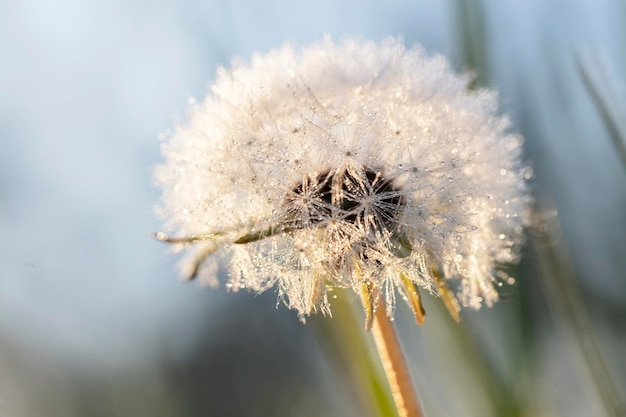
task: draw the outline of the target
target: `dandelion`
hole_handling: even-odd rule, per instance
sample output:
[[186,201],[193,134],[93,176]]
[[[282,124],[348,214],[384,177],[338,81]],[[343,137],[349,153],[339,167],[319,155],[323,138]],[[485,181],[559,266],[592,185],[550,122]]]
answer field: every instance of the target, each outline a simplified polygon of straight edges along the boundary
[[346,40],[338,45],[328,38],[300,50],[287,46],[264,55],[255,55],[249,65],[236,59],[230,70],[220,68],[214,86],[204,102],[193,105],[189,120],[161,145],[165,161],[155,172],[163,193],[159,211],[173,237],[160,232],[156,236],[185,252],[184,271],[188,278],[198,277],[215,284],[220,267],[230,265],[226,286],[234,290],[245,288],[259,292],[275,287],[280,300],[304,319],[313,313],[330,314],[333,288],[350,288],[364,300],[367,328],[371,327],[374,315],[392,317],[398,296],[409,304],[419,325],[424,319],[420,290],[440,296],[453,317],[458,320],[460,305],[476,309],[484,304],[490,306],[498,299],[497,284],[512,281],[499,267],[518,260],[528,198],[526,180],[531,173],[520,161],[522,138],[509,131],[509,120],[497,114],[497,95],[489,90],[467,91],[469,77],[454,75],[443,57],[428,57],[420,47],[408,50],[397,40],[389,39],[380,44]]

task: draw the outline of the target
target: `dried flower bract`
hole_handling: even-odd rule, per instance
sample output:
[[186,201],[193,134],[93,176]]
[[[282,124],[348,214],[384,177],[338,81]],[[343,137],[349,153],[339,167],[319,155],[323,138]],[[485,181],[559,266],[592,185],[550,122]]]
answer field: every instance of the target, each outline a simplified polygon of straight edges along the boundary
[[165,161],[155,172],[163,193],[159,212],[166,220],[165,228],[174,238],[159,232],[157,238],[173,243],[186,254],[184,273],[216,283],[220,264],[230,264],[227,287],[263,291],[276,286],[279,298],[303,318],[315,312],[330,313],[329,294],[334,287],[351,288],[363,299],[369,328],[373,311],[382,305],[391,317],[398,294],[412,309],[419,324],[423,321],[424,313],[418,288],[440,295],[453,316],[458,319],[459,304],[475,308],[493,303],[499,297],[493,285],[511,279],[497,267],[518,260],[525,213],[529,199],[525,180],[532,174],[520,161],[522,138],[509,132],[509,120],[497,115],[497,95],[489,90],[468,91],[468,78],[453,74],[443,57],[427,57],[421,48],[406,50],[400,41],[389,39],[379,44],[348,40],[338,44],[328,39],[299,50],[287,46],[264,55],[255,55],[250,65],[236,60],[230,70],[221,68],[211,92],[203,103],[194,105],[188,121],[161,145]]

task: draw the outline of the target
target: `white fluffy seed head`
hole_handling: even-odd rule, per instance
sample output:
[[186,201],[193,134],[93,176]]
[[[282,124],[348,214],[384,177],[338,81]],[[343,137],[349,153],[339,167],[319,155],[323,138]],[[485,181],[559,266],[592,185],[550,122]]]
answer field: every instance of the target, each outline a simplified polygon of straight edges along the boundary
[[383,299],[390,315],[393,310],[396,292],[409,301],[411,289],[406,285],[415,285],[446,296],[448,280],[459,280],[457,294],[463,306],[491,305],[498,297],[494,288],[498,266],[517,261],[529,199],[526,183],[531,171],[520,162],[522,137],[509,132],[509,119],[497,115],[497,95],[489,90],[468,91],[468,78],[454,74],[443,57],[427,57],[420,47],[407,50],[394,38],[375,44],[349,40],[337,44],[328,38],[300,50],[287,45],[264,55],[255,55],[250,64],[234,61],[230,70],[220,68],[214,86],[205,101],[193,106],[188,122],[161,144],[165,162],[156,169],[156,178],[163,191],[159,212],[166,221],[164,229],[184,238],[177,246],[187,252],[187,262],[203,279],[216,283],[216,262],[231,265],[227,287],[262,291],[276,285],[280,299],[304,316],[316,311],[329,312],[328,292],[335,286],[352,288],[360,295],[366,282],[376,305]]

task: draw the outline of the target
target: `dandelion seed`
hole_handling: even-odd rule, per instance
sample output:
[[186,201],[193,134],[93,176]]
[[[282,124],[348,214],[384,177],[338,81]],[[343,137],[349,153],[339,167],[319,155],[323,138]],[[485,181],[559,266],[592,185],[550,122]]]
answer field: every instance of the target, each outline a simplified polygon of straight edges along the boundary
[[350,288],[363,298],[369,323],[380,304],[392,318],[397,295],[408,303],[420,325],[425,318],[419,288],[440,296],[451,313],[458,320],[459,305],[474,308],[495,303],[498,265],[517,261],[529,198],[525,181],[528,170],[520,161],[522,138],[510,132],[508,119],[497,115],[496,94],[488,90],[468,91],[468,78],[453,74],[443,57],[427,57],[421,48],[408,49],[392,38],[380,44],[348,40],[338,44],[328,39],[299,50],[287,46],[264,55],[255,55],[249,65],[236,61],[230,70],[220,69],[212,91],[204,101],[193,105],[189,120],[161,145],[165,162],[155,170],[157,181],[164,191],[159,211],[172,238],[159,232],[156,238],[170,242],[187,254],[185,271],[216,284],[218,265],[230,265],[227,287],[263,291],[276,286],[279,298],[303,318],[315,312],[330,314],[329,291],[334,287]]

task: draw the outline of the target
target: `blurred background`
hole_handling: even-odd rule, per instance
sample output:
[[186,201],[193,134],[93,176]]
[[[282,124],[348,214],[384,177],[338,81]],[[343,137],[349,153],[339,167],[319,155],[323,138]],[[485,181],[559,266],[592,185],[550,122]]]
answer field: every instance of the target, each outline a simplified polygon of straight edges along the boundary
[[338,304],[334,319],[312,318],[305,326],[270,293],[259,296],[182,284],[177,278],[175,257],[149,234],[161,227],[152,210],[160,195],[152,181],[152,169],[160,160],[158,135],[184,120],[189,99],[203,99],[219,65],[227,65],[234,55],[245,59],[290,41],[301,45],[328,35],[378,40],[392,34],[448,57],[457,70],[475,72],[475,87],[487,86],[499,90],[502,107],[526,139],[526,158],[534,166],[537,207],[522,263],[511,270],[518,283],[501,289],[503,301],[491,309],[463,312],[460,326],[452,321],[436,300],[426,299],[427,321],[418,329],[405,305],[398,309],[396,322],[427,416],[625,416],[626,380],[626,2],[622,0],[434,1],[240,1],[0,0],[0,417],[80,416],[391,416],[380,370],[359,327],[350,324],[351,309]]

